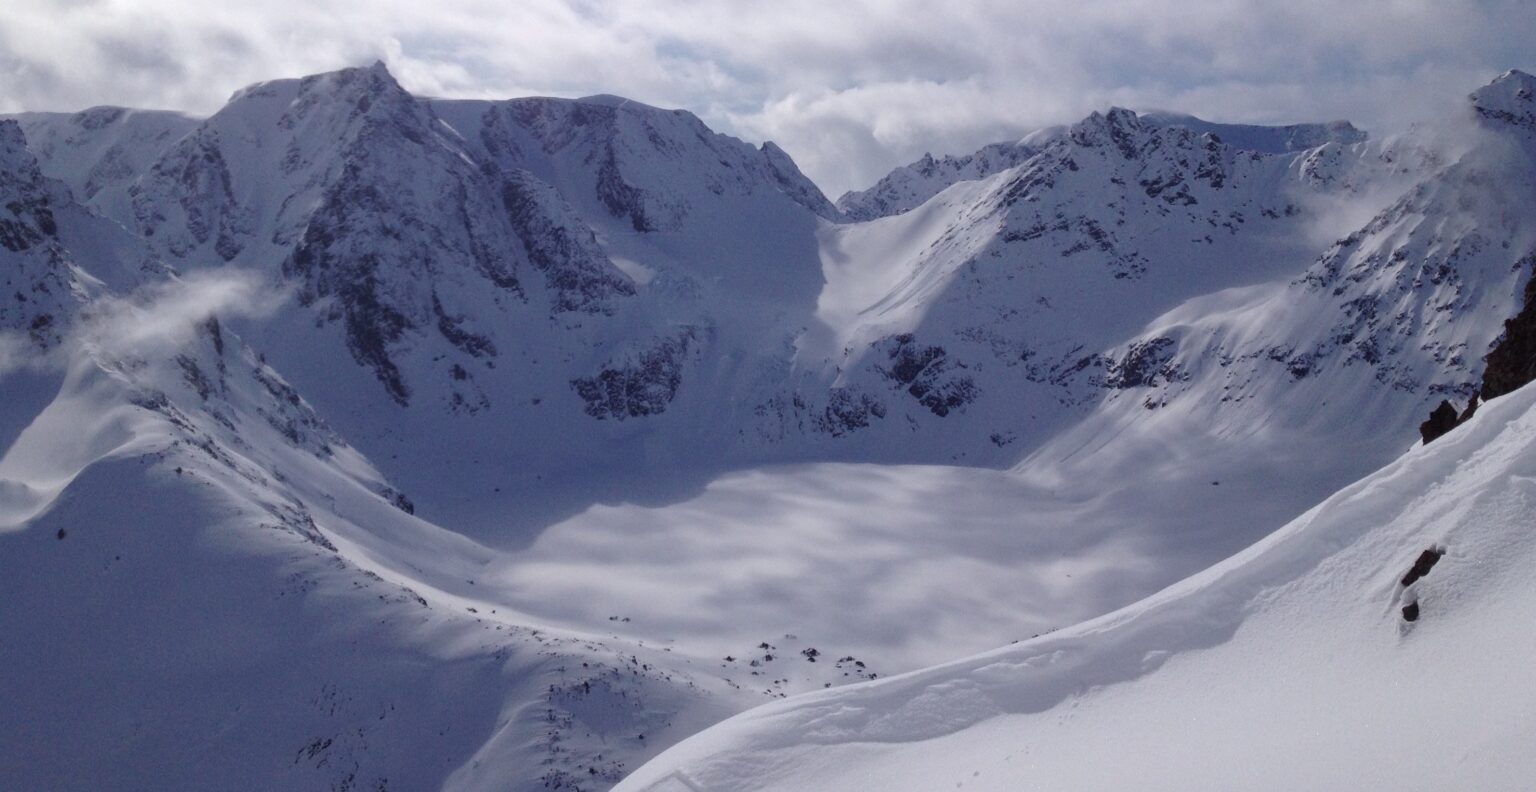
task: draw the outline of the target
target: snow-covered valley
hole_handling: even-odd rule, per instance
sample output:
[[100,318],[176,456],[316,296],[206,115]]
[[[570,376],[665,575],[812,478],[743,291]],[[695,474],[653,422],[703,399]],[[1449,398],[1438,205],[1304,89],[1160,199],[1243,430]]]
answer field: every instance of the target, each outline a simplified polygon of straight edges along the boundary
[[[968,156],[923,160],[833,205],[780,148],[717,135],[691,114],[617,99],[430,100],[407,94],[382,65],[248,87],[208,119],[108,108],[0,119],[0,331],[0,701],[0,788],[313,789],[608,789],[670,745],[767,700],[793,697],[687,740],[624,783],[632,789],[1115,787],[1128,771],[1173,789],[1197,745],[1219,787],[1336,786],[1363,762],[1382,771],[1367,786],[1438,775],[1424,764],[1438,720],[1471,718],[1501,685],[1524,693],[1518,664],[1530,602],[1520,583],[1530,388],[1491,401],[1446,439],[1420,449],[1417,427],[1444,398],[1459,411],[1486,384],[1485,359],[1526,304],[1536,253],[1536,78],[1512,71],[1474,93],[1447,138],[1422,133],[1376,140],[1344,123],[1252,128],[1116,108]],[[1485,789],[1519,776],[1530,707],[1518,694],[1446,747]],[[1417,587],[1391,587],[1422,550],[1445,545],[1443,570]],[[1335,702],[1352,741],[1307,742],[1323,702]],[[1274,712],[1275,725],[1244,733],[1243,713]],[[1303,749],[1320,758],[1288,775],[1281,757]],[[1422,595],[1424,622],[1403,623],[1400,606]],[[1276,744],[1271,768],[1243,746]],[[1124,768],[1090,759],[1122,750]]]

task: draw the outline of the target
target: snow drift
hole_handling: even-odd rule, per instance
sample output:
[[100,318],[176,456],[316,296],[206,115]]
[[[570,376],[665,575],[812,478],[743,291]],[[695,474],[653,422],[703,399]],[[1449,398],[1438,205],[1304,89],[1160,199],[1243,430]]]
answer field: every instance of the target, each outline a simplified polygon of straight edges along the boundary
[[982,655],[911,674],[762,706],[675,746],[620,784],[619,790],[885,790],[1150,789],[1521,789],[1536,773],[1536,760],[1526,748],[1536,736],[1536,690],[1527,658],[1536,650],[1536,590],[1528,581],[1536,556],[1536,389],[1528,387],[1484,406],[1470,422],[1436,444],[1415,449],[1382,470],[1344,489],[1243,553],[1150,598],[1099,619]]

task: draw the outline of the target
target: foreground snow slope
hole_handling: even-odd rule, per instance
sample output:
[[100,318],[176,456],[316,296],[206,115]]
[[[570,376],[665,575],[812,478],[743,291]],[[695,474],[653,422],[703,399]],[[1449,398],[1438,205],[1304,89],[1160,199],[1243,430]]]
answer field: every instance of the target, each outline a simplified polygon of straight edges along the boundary
[[[763,706],[683,742],[621,783],[620,790],[873,789],[892,790],[1147,789],[1523,789],[1535,775],[1536,677],[1528,660],[1536,650],[1536,589],[1528,581],[1536,547],[1536,389],[1528,388],[1486,404],[1468,424],[1343,490],[1238,556],[1128,608],[1067,630],[925,671]],[[1404,587],[1405,576],[1428,549],[1445,553],[1426,574]],[[1404,607],[1417,604],[1417,621],[1406,620]]]
[[287,383],[207,313],[233,310],[216,283],[204,279],[168,283],[130,299],[104,295],[83,306],[57,350],[36,352],[19,368],[1,372],[0,543],[0,701],[0,789],[207,789],[209,784],[256,789],[526,789],[610,783],[663,745],[741,708],[746,697],[692,658],[636,643],[553,630],[475,596],[473,574],[491,554],[463,537],[415,518],[368,461],[331,430]]

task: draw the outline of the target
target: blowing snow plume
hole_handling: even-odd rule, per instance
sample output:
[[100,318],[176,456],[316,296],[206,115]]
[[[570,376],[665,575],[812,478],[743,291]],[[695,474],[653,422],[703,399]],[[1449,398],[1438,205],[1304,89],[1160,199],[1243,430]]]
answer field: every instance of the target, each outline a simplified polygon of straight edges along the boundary
[[[140,443],[160,436],[154,420],[134,405],[143,397],[123,396],[124,383],[156,382],[159,370],[174,366],[172,359],[215,314],[257,316],[273,310],[282,300],[282,293],[263,292],[255,274],[237,270],[197,272],[189,277],[152,284],[124,297],[103,295],[83,305],[60,344],[43,351],[17,333],[0,334],[0,376],[11,396],[2,423],[16,432],[0,461],[0,531],[19,529],[45,511],[78,474],[95,462],[140,448]],[[40,404],[48,405],[34,416],[30,411]],[[23,369],[42,376],[23,376]],[[56,387],[51,403],[45,401]]]

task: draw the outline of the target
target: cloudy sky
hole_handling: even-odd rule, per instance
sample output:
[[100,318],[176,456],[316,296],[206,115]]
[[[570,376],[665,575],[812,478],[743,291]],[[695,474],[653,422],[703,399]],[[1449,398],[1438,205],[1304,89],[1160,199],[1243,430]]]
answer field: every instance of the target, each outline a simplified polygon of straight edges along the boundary
[[831,195],[867,185],[892,167],[928,152],[954,154],[1113,105],[1181,110],[1217,120],[1265,122],[1343,118],[1380,131],[1434,113],[1509,67],[1536,67],[1536,17],[1526,0],[963,0],[945,4],[907,0],[277,0],[236,4],[189,0],[20,0],[0,13],[0,110],[73,110],[104,103],[212,112],[236,89],[252,82],[384,60],[404,85],[417,94],[480,97],[609,93],[696,112],[717,129],[752,140],[775,139]]

